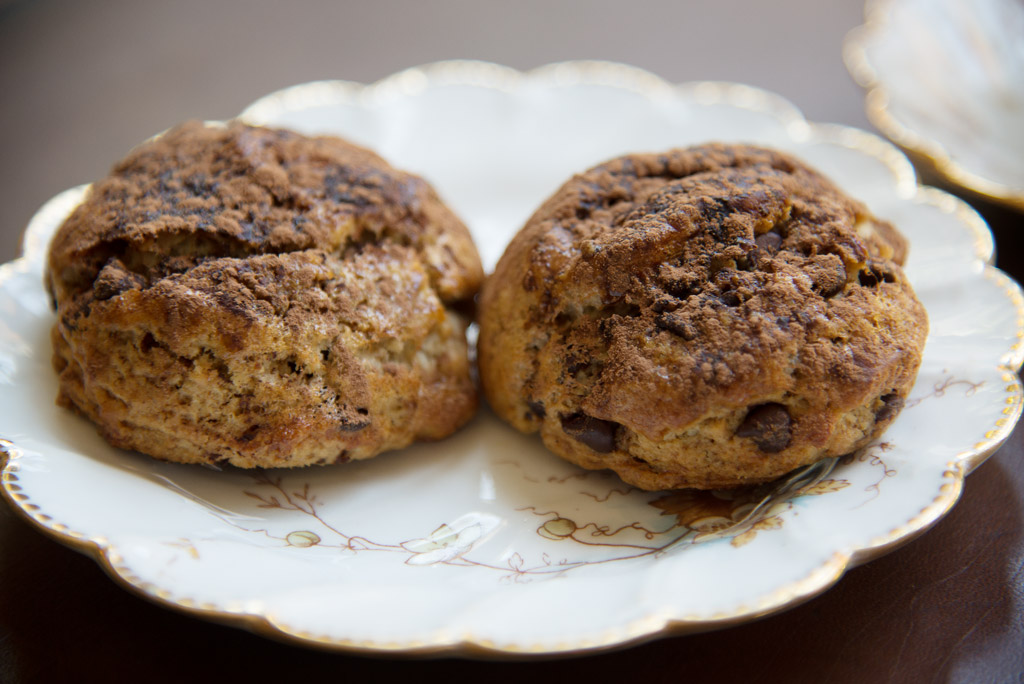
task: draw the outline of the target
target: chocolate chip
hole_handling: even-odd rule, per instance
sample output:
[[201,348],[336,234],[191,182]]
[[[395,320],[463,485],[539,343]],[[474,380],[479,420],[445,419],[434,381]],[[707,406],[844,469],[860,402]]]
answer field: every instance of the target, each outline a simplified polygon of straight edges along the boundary
[[758,235],[755,239],[755,243],[758,249],[771,254],[775,254],[781,245],[783,240],[779,234],[774,232],[768,232]]
[[616,423],[595,418],[582,413],[575,413],[561,418],[562,428],[567,434],[599,453],[610,453],[616,449],[616,434],[620,425]]
[[656,317],[655,322],[656,326],[681,337],[687,341],[693,340],[697,336],[697,332],[694,326],[688,321],[677,315],[669,313],[664,313]]
[[875,418],[876,424],[887,422],[893,419],[903,407],[905,402],[904,398],[895,393],[890,393],[879,398],[884,404],[876,411]]
[[528,400],[527,405],[531,412],[536,418],[543,419],[546,415],[546,410],[543,402],[535,400]]
[[784,405],[776,403],[765,403],[751,408],[736,432],[736,436],[752,439],[761,451],[768,453],[775,453],[783,450],[788,446],[791,438],[791,419],[787,409]]

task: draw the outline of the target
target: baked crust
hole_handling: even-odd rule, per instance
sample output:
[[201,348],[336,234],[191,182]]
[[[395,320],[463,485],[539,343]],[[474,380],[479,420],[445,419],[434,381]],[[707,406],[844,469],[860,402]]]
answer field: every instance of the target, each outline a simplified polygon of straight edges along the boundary
[[534,214],[510,245],[483,289],[480,302],[479,365],[485,394],[496,413],[522,432],[539,431],[547,448],[584,468],[612,468],[626,481],[643,489],[728,487],[767,481],[822,458],[850,453],[876,438],[897,414],[916,377],[927,332],[927,317],[900,268],[908,246],[898,232],[802,163],[781,152],[740,145],[712,144],[654,155],[631,155],[610,161],[571,179]]
[[221,128],[192,121],[138,147],[100,182],[61,227],[51,243],[46,281],[58,312],[52,338],[60,384],[58,402],[88,416],[112,444],[171,461],[257,467],[297,466],[365,458],[420,440],[448,436],[471,417],[477,404],[467,354],[465,309],[483,280],[479,258],[466,228],[421,178],[393,169],[376,154],[336,138],[310,138],[292,132],[231,124]]

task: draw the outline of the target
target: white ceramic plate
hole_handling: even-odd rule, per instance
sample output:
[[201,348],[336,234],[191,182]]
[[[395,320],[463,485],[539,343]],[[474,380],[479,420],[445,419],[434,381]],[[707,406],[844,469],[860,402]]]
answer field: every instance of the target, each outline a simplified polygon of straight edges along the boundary
[[371,87],[338,82],[299,86],[264,98],[243,113],[248,121],[343,134],[428,177],[470,225],[489,268],[532,209],[572,173],[626,151],[656,150],[712,139],[759,142],[787,149],[811,162],[904,231],[913,242],[907,272],[930,313],[931,331],[917,385],[906,408],[880,442],[840,464],[832,473],[755,508],[767,490],[726,495],[640,493],[605,473],[581,471],[545,452],[538,439],[517,434],[485,411],[453,438],[344,466],[286,472],[223,471],[162,463],[109,447],[85,421],[55,406],[48,333],[54,319],[40,281],[47,237],[84,193],[79,187],[45,205],[28,228],[24,257],[0,269],[0,429],[6,453],[2,482],[4,495],[42,529],[96,557],[116,580],[165,605],[303,643],[369,652],[492,654],[553,654],[611,647],[667,634],[721,627],[794,605],[829,587],[847,568],[913,538],[941,517],[958,498],[965,475],[1006,438],[1021,410],[1021,389],[1014,372],[1021,364],[1024,306],[1019,287],[987,264],[992,254],[991,235],[973,212],[952,197],[916,186],[910,165],[893,147],[861,131],[808,124],[793,107],[772,94],[738,85],[703,83],[672,86],[647,73],[619,65],[568,62],[525,74],[494,65],[460,62],[410,69]]
[[1024,212],[1024,2],[1014,0],[868,0],[866,11],[867,22],[849,35],[843,52],[850,72],[867,91],[867,112],[873,123],[890,138],[953,185]]

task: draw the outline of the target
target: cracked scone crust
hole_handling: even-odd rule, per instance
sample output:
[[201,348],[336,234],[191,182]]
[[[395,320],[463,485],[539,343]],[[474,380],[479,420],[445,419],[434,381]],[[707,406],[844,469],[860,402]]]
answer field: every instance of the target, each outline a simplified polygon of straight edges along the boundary
[[291,132],[231,124],[225,127],[190,122],[140,146],[100,182],[60,228],[50,247],[47,280],[58,314],[52,336],[59,379],[58,402],[88,416],[112,444],[171,461],[258,467],[297,466],[367,458],[419,439],[444,438],[469,419],[477,406],[467,355],[465,305],[472,300],[483,275],[469,232],[422,179],[393,169],[377,155],[336,138],[310,138]]
[[916,376],[927,331],[927,317],[900,268],[907,243],[891,225],[878,220],[816,172],[784,153],[746,146],[714,144],[655,155],[632,155],[610,161],[570,180],[537,211],[511,243],[481,292],[479,362],[484,391],[495,412],[522,432],[539,431],[547,448],[584,468],[611,468],[630,484],[646,489],[728,487],[767,481],[822,458],[850,453],[876,438],[899,412]]

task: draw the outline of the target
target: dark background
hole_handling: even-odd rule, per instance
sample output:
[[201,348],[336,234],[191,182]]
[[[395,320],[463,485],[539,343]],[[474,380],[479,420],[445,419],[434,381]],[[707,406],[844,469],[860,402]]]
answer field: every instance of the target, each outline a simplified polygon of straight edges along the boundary
[[[156,2],[40,0],[0,3],[0,262],[18,256],[20,234],[35,209],[57,191],[101,177],[133,144],[182,120],[229,118],[259,96],[294,83],[331,78],[370,82],[409,66],[443,59],[475,57],[525,69],[564,59],[609,59],[644,67],[671,81],[732,80],[766,88],[789,98],[811,119],[868,128],[862,94],[840,61],[844,34],[863,21],[858,0],[572,1],[379,0],[375,2],[194,0]],[[0,682],[95,681],[280,681],[437,676],[451,680],[530,681],[742,681],[753,682],[1020,681],[1024,667],[1024,538],[1020,503],[1024,497],[1024,431],[1018,429],[1004,447],[968,479],[962,501],[933,530],[905,547],[850,572],[825,594],[785,613],[719,632],[670,638],[616,652],[561,660],[502,664],[455,660],[386,660],[320,652],[283,644],[171,612],[133,596],[105,577],[99,565],[35,532],[6,506],[0,506]],[[1021,215],[972,201],[994,227],[1002,267],[1021,280]]]

